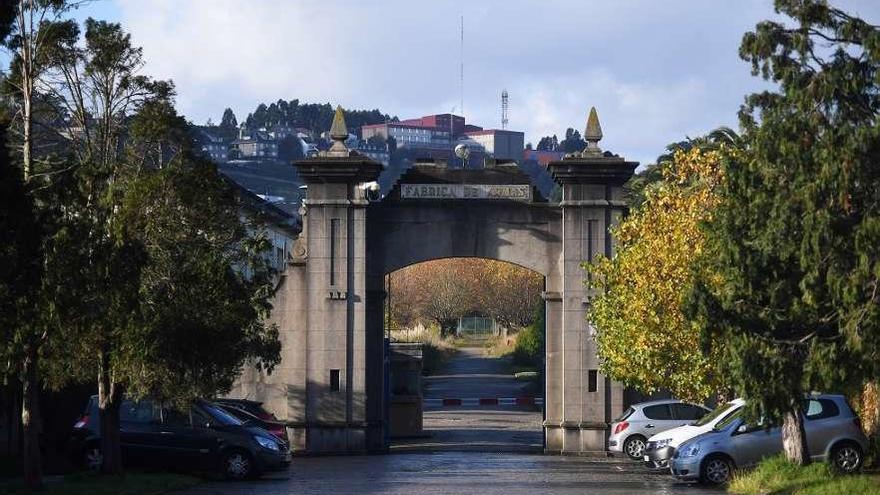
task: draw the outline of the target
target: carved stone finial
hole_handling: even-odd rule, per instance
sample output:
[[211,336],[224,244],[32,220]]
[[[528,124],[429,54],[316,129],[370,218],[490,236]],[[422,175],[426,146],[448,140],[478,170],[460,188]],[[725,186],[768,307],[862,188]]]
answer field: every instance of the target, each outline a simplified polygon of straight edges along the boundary
[[591,107],[584,132],[584,139],[587,143],[586,149],[583,152],[593,154],[601,152],[598,143],[602,138],[603,136],[597,113],[595,107]]
[[328,155],[333,156],[349,156],[349,151],[345,145],[345,141],[349,138],[347,127],[345,122],[343,110],[341,106],[337,106],[330,131],[330,138],[334,141],[328,151]]

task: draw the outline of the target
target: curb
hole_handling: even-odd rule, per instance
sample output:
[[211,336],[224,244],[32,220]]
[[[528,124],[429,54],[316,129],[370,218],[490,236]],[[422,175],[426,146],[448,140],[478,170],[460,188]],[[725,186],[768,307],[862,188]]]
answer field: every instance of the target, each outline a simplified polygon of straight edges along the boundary
[[485,397],[481,398],[423,398],[423,407],[459,407],[464,406],[468,407],[479,406],[542,406],[545,399],[538,397]]

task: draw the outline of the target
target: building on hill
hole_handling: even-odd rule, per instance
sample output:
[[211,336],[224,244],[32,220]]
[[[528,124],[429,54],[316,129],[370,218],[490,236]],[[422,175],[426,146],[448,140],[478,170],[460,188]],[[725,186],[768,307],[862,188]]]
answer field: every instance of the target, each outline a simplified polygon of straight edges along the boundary
[[524,133],[517,131],[490,129],[465,132],[463,135],[481,145],[487,154],[498,160],[513,160],[518,161],[522,160],[524,147]]
[[400,124],[408,125],[423,128],[443,129],[451,132],[453,138],[462,134],[466,130],[465,117],[451,114],[436,114],[413,119],[401,120]]
[[400,123],[384,123],[362,126],[362,139],[367,140],[377,136],[385,139],[394,138],[398,148],[407,148],[425,150],[441,150],[448,151],[451,147],[452,140],[448,129],[433,127],[425,127],[417,125]]
[[527,161],[531,160],[536,162],[543,167],[546,167],[550,162],[562,160],[565,154],[564,152],[558,151],[548,151],[524,150],[522,156],[523,160]]
[[238,138],[231,143],[231,152],[235,154],[238,158],[246,159],[250,158],[255,159],[276,159],[278,156],[278,141],[268,131],[249,131],[245,128],[242,128]]
[[360,140],[355,149],[357,152],[377,162],[382,163],[383,167],[388,168],[390,161],[390,155],[387,146],[373,145],[366,141]]
[[232,142],[224,133],[221,129],[215,126],[197,126],[194,133],[194,138],[197,148],[200,149],[204,156],[216,163],[225,163],[228,159],[229,149]]
[[480,164],[486,159],[509,160],[521,161],[524,147],[524,132],[492,129],[486,130],[479,126],[466,123],[464,117],[451,114],[436,114],[393,122],[362,126],[361,135],[364,140],[369,140],[374,137],[393,138],[399,150],[407,150],[417,158],[448,160],[451,165],[462,160],[454,158],[453,149],[460,144],[467,146],[471,153],[468,165]]
[[264,254],[268,263],[279,273],[284,270],[294,242],[302,228],[300,218],[285,211],[262,198],[234,180],[229,179],[229,183],[237,190],[241,208],[241,220],[250,231],[262,231],[271,245],[270,250]]

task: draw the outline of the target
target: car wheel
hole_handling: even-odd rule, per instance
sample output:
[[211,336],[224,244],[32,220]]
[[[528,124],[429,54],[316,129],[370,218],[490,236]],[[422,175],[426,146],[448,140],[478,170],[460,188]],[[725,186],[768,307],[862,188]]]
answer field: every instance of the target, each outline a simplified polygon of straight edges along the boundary
[[632,459],[637,460],[642,460],[645,448],[645,439],[640,436],[632,436],[627,439],[624,444],[623,447],[624,452]]
[[703,482],[714,485],[722,485],[728,483],[732,478],[734,466],[731,460],[725,457],[715,455],[708,458],[702,463],[700,477]]
[[88,470],[94,472],[100,471],[103,460],[103,456],[99,444],[94,444],[86,447],[83,453],[83,466]]
[[863,458],[861,448],[855,444],[846,442],[838,445],[834,447],[831,453],[831,461],[834,469],[841,473],[849,474],[858,471],[861,466]]
[[242,451],[236,450],[225,454],[223,458],[222,467],[223,473],[227,479],[238,480],[243,480],[252,477],[255,470],[251,456]]

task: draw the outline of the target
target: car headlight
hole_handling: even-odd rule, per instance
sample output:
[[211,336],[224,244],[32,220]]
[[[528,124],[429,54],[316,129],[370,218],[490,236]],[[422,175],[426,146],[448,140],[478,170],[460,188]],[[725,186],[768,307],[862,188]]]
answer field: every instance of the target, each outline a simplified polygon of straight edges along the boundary
[[271,439],[261,436],[254,436],[255,441],[262,447],[269,450],[276,451],[276,452],[281,450],[277,442]]
[[660,449],[665,447],[668,446],[671,441],[670,437],[665,439],[657,440],[655,443],[655,447],[656,449]]
[[696,443],[685,447],[681,452],[681,457],[693,457],[699,454],[701,447],[699,443]]

